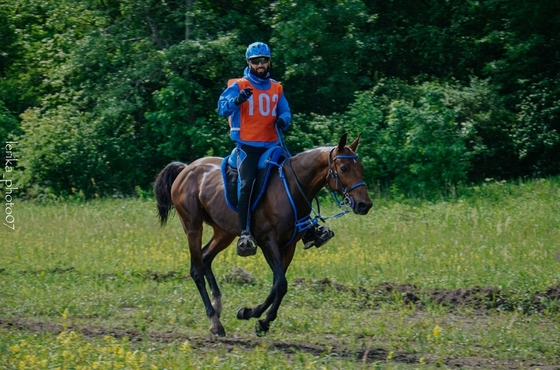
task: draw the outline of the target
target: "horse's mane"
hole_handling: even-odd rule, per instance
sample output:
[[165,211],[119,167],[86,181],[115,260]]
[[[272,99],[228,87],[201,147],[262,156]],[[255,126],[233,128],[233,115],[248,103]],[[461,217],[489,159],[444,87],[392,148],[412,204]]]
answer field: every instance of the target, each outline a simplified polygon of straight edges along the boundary
[[325,153],[323,152],[329,153],[332,148],[333,147],[322,146],[318,147],[317,147],[305,150],[305,151],[298,153],[294,156],[291,158],[298,160],[310,154],[317,153]]

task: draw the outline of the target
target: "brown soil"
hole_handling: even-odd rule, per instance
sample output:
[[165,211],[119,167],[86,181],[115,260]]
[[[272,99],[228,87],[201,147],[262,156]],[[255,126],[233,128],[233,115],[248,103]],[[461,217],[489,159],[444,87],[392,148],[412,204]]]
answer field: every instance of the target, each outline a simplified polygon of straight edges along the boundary
[[530,293],[513,291],[507,291],[494,287],[478,287],[452,290],[439,288],[428,290],[423,290],[411,284],[398,285],[389,283],[384,283],[371,288],[360,287],[356,288],[346,286],[333,282],[327,278],[319,280],[294,279],[292,285],[296,286],[301,285],[311,286],[321,291],[328,289],[333,289],[337,291],[344,291],[353,293],[356,297],[364,300],[367,305],[374,306],[378,303],[390,301],[401,302],[406,305],[412,304],[420,308],[425,305],[430,304],[440,305],[451,308],[458,307],[469,307],[479,310],[522,311],[526,313],[539,312],[545,309],[560,311],[560,286],[552,286],[543,291]]

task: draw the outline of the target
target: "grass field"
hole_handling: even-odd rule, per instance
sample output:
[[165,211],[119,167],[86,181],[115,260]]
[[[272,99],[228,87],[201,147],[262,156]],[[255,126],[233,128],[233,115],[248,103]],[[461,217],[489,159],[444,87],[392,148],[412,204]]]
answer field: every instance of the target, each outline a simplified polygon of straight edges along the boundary
[[[239,321],[235,317],[236,308],[260,304],[270,289],[272,275],[261,254],[248,258],[236,257],[235,248],[228,248],[213,264],[224,295],[223,323],[228,336],[223,339],[211,338],[201,299],[188,274],[190,265],[186,239],[176,217],[162,230],[157,223],[153,199],[108,199],[89,202],[51,202],[40,204],[15,200],[12,208],[16,231],[3,226],[0,236],[0,369],[227,369],[250,368],[262,369],[379,368],[385,369],[444,368],[521,368],[560,369],[560,179],[534,181],[523,184],[493,183],[464,190],[464,197],[451,202],[390,202],[377,198],[368,216],[349,215],[327,222],[337,236],[321,249],[303,250],[301,244],[288,273],[289,290],[267,337],[255,337],[252,321]],[[325,203],[321,209],[325,216],[339,211]],[[251,275],[245,279],[237,273],[239,267]]]

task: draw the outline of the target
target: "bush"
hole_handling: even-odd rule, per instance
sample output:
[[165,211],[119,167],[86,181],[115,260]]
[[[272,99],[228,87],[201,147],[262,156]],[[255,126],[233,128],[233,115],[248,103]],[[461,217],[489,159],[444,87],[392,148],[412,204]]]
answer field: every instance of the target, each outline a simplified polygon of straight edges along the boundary
[[338,122],[343,122],[354,132],[363,132],[364,140],[360,150],[370,183],[377,184],[394,193],[430,197],[435,195],[454,196],[457,185],[467,181],[475,181],[489,177],[496,177],[512,164],[512,140],[506,128],[513,116],[504,108],[504,104],[486,81],[473,79],[469,86],[442,84],[433,82],[411,85],[396,79],[380,80],[372,90],[358,93],[348,112]]
[[22,129],[25,135],[20,142],[20,160],[19,164],[23,170],[19,172],[18,184],[27,191],[28,196],[36,198],[50,197],[52,194],[67,195],[82,193],[88,196],[92,196],[101,191],[99,187],[101,177],[107,176],[102,166],[103,160],[102,155],[98,152],[94,134],[86,116],[68,106],[60,106],[55,110],[42,113],[37,109],[27,110],[22,116]]

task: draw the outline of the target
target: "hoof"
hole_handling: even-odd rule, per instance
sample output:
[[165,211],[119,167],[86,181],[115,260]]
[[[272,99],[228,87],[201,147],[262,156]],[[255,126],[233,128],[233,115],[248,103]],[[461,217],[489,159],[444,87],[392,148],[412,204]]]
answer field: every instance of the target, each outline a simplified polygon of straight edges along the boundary
[[218,315],[215,315],[209,319],[211,322],[210,331],[213,336],[219,337],[223,337],[226,335],[225,330],[218,317]]
[[225,337],[226,335],[225,329],[223,327],[219,327],[217,328],[211,327],[210,330],[211,334],[216,337]]
[[241,308],[237,311],[236,318],[242,320],[249,320],[251,317],[252,309],[248,308]]
[[262,320],[258,320],[255,324],[255,332],[258,337],[262,337],[265,336],[269,329],[269,324],[263,322],[265,321]]

